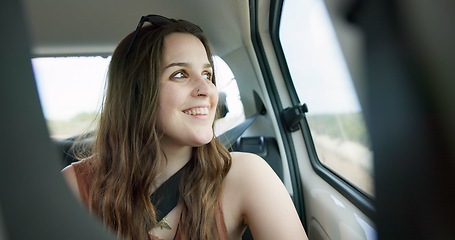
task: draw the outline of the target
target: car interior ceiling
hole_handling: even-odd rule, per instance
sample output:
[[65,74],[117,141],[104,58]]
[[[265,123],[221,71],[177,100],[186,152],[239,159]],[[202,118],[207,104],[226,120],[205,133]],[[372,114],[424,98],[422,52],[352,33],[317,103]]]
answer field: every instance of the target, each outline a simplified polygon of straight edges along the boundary
[[[212,43],[217,55],[223,56],[243,47],[243,40],[241,34],[242,21],[241,14],[231,15],[241,8],[248,9],[247,1],[212,1],[208,0],[190,1],[171,0],[163,1],[158,4],[148,0],[137,0],[135,4],[124,1],[117,1],[113,4],[109,1],[98,1],[94,2],[87,0],[75,2],[69,1],[47,0],[45,4],[38,1],[28,0],[23,2],[28,18],[33,42],[32,53],[39,55],[55,55],[72,53],[76,55],[80,54],[87,55],[109,54],[113,51],[119,40],[134,29],[141,15],[160,14],[168,17],[187,20],[193,22],[202,28]],[[180,9],[191,9],[191,11],[176,11],[176,6]],[[121,11],[122,17],[118,16],[120,9],[129,9],[129,11]],[[86,5],[91,7],[79,8],[78,5]],[[65,24],[55,24],[56,21],[60,21]],[[51,5],[54,11],[48,11]],[[93,47],[88,47],[83,44],[88,40],[86,44]],[[84,28],[80,29],[81,24]]]

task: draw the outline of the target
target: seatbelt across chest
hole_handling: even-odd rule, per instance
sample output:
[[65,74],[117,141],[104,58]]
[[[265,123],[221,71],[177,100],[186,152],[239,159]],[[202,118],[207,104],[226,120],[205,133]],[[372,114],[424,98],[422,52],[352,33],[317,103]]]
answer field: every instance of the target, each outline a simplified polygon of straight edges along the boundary
[[162,184],[151,196],[151,203],[155,206],[156,214],[157,225],[162,228],[170,229],[171,228],[169,224],[165,218],[169,213],[173,209],[177,206],[179,197],[179,186],[180,178],[182,170],[186,167],[186,165],[178,171]]

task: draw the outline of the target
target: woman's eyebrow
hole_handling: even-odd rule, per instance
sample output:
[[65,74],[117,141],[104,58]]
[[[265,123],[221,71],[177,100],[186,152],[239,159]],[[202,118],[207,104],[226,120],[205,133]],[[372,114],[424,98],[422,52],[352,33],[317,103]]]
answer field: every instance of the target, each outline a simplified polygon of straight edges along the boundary
[[189,67],[190,65],[190,64],[182,62],[177,62],[175,63],[171,63],[164,68],[165,69],[172,67]]
[[[165,69],[172,67],[190,67],[191,65],[191,64],[183,62],[177,62],[175,63],[171,63],[164,68]],[[205,63],[207,64],[204,64],[203,68],[213,68],[213,66],[209,63]]]

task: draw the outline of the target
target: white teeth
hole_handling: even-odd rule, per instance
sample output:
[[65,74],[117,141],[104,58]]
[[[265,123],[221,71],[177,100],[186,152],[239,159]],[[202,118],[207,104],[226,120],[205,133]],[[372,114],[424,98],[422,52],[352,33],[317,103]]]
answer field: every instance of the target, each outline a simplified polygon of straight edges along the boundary
[[183,112],[186,114],[189,115],[204,115],[208,114],[209,110],[209,109],[205,107],[203,108],[194,108]]

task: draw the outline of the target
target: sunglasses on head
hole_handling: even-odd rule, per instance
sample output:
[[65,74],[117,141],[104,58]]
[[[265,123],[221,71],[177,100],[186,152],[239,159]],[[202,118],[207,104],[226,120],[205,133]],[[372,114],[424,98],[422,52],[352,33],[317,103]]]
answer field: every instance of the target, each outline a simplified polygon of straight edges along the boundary
[[[163,16],[151,14],[152,15],[143,16],[141,17],[134,34],[132,39],[127,50],[127,55],[129,54],[134,43],[141,29],[145,22],[147,22],[155,26],[160,27],[164,26],[170,23],[177,22],[177,20],[172,19]],[[189,22],[182,20],[178,20],[184,22],[189,23],[194,26],[197,27],[202,33],[202,29],[196,25],[193,24]]]

